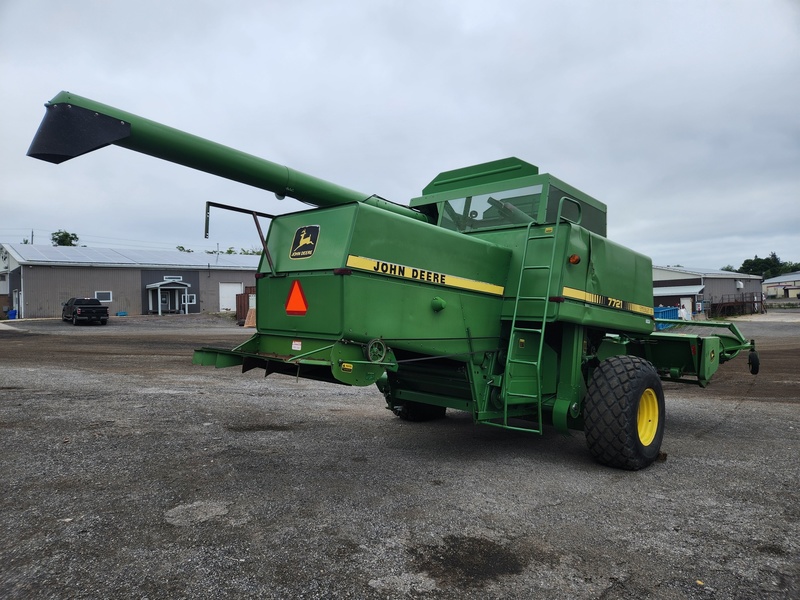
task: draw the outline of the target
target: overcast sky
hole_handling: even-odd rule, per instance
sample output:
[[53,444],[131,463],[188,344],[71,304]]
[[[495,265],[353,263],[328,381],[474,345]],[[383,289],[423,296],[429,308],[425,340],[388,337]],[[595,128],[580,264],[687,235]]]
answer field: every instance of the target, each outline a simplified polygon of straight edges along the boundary
[[116,147],[107,148],[56,166],[24,156],[44,114],[43,104],[63,89],[364,192],[405,204],[441,171],[511,156],[526,160],[608,204],[608,238],[652,257],[654,264],[718,268],[775,251],[783,261],[800,262],[800,3],[796,0],[691,0],[349,1],[185,0],[90,1],[0,0],[0,76],[3,104],[0,133],[0,241],[50,243],[50,233],[60,229],[76,233],[85,246],[204,250],[258,247],[258,236],[249,216],[212,212],[210,240],[203,239],[205,201],[212,200],[276,214],[303,207],[294,201]]

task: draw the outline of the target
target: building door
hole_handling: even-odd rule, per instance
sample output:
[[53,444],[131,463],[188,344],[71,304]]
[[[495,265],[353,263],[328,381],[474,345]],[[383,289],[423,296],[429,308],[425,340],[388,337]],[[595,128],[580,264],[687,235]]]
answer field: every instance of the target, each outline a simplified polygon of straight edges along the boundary
[[243,283],[220,283],[219,293],[220,297],[220,312],[227,311],[236,311],[236,296],[243,292]]

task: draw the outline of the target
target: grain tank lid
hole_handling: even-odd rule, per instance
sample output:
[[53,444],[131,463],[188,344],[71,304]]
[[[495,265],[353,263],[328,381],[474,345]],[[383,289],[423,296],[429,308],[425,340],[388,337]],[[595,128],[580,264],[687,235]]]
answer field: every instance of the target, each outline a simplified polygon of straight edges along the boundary
[[463,188],[489,184],[537,175],[539,171],[538,167],[514,157],[489,162],[453,170],[441,173],[423,189],[423,195],[434,194]]

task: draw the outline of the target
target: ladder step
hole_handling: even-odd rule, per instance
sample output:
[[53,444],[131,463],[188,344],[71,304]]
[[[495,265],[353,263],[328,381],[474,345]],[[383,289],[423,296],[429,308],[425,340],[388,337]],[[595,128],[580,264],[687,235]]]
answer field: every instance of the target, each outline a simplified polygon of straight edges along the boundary
[[536,404],[538,400],[537,396],[533,394],[527,394],[508,392],[506,395],[505,402],[506,406],[511,406],[523,404]]
[[531,399],[535,399],[538,397],[534,394],[530,394],[513,392],[509,392],[508,391],[507,396],[518,397]]
[[541,329],[531,328],[518,327],[515,327],[513,333],[519,332],[534,333],[540,333],[544,330]]

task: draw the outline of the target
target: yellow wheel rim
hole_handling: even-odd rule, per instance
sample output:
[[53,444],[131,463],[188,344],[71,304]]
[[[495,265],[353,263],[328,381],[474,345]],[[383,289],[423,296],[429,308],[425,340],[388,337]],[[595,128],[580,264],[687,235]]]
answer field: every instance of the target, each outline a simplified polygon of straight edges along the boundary
[[647,388],[642,395],[639,402],[637,422],[639,440],[643,446],[649,446],[653,441],[658,430],[659,418],[658,398],[655,392],[652,388]]

